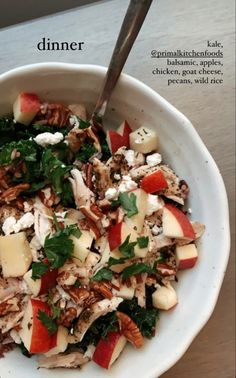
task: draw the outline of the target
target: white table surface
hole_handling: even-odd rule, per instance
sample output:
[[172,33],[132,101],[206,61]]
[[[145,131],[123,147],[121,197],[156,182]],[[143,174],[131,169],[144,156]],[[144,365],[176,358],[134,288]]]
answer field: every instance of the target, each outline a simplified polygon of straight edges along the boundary
[[[192,1],[188,0],[154,0],[144,25],[123,71],[141,80],[162,95],[187,116],[192,122],[218,164],[224,179],[228,193],[231,215],[232,237],[232,246],[234,246],[234,188],[234,111],[235,105],[234,82],[235,75],[234,68],[234,0],[207,0]],[[53,61],[107,65],[129,0],[109,0],[75,9],[8,28],[0,30],[0,73],[21,65],[46,61]],[[232,252],[229,264],[217,305],[211,319],[197,337],[185,355],[175,366],[161,377],[166,378],[231,378],[235,377],[234,362],[234,257]],[[223,75],[224,84],[220,85],[167,86],[165,76],[152,76],[152,69],[157,65],[157,61],[149,57],[152,49],[162,50],[189,49],[205,49],[207,40],[217,40],[224,44]],[[38,52],[36,45],[43,37],[56,41],[85,41],[83,52],[57,51]]]

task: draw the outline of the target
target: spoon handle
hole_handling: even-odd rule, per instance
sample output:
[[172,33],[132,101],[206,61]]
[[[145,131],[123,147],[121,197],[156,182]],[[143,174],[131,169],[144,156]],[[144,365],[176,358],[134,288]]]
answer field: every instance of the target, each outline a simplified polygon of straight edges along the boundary
[[107,72],[103,88],[101,92],[95,107],[94,114],[95,114],[101,117],[104,115],[106,108],[108,102],[122,70],[130,51],[142,25],[151,4],[153,0],[131,0],[124,19],[113,53],[111,59]]

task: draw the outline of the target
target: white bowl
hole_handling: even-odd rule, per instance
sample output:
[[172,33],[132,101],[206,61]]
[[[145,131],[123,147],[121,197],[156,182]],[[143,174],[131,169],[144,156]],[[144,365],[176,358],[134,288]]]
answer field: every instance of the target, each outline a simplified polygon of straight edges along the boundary
[[[208,320],[214,309],[223,279],[228,259],[230,243],[227,196],[222,178],[214,161],[192,125],[188,119],[159,95],[148,87],[130,76],[122,75],[116,88],[109,105],[105,121],[108,125],[117,127],[123,119],[127,119],[134,128],[144,124],[155,129],[159,136],[161,143],[161,151],[165,159],[190,186],[191,192],[188,205],[192,210],[192,219],[198,220],[206,225],[206,231],[198,245],[200,253],[199,261],[195,268],[178,274],[179,282],[176,286],[180,304],[172,311],[166,313],[162,312],[158,324],[156,337],[146,343],[142,350],[136,350],[129,346],[110,371],[103,370],[93,363],[89,363],[81,371],[60,369],[54,370],[36,369],[36,363],[34,359],[26,359],[18,349],[8,354],[1,361],[1,378],[14,377],[20,378],[53,377],[61,377],[74,378],[78,375],[82,378],[102,377],[127,378],[131,377],[156,378],[162,374],[179,360],[195,337]],[[43,100],[60,101],[67,103],[74,102],[84,102],[91,112],[97,98],[106,69],[98,66],[57,63],[43,63],[17,68],[0,76],[0,115],[11,111],[13,102],[20,91],[36,92]],[[203,360],[207,360],[207,356],[202,356]]]

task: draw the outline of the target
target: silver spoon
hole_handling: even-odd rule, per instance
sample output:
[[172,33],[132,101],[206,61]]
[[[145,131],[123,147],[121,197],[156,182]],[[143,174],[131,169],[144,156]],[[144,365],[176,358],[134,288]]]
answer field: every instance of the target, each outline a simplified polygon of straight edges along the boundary
[[110,62],[102,89],[96,104],[92,117],[92,121],[96,122],[99,117],[99,124],[102,118],[105,114],[106,108],[119,77],[131,49],[139,32],[152,2],[152,0],[131,0],[128,8],[122,25],[120,31]]

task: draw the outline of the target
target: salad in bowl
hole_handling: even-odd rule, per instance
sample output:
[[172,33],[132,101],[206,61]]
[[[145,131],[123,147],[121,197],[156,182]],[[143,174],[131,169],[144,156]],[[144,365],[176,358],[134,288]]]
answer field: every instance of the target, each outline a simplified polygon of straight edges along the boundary
[[158,135],[147,124],[133,131],[126,119],[117,130],[104,131],[99,116],[88,122],[85,105],[44,102],[36,94],[21,92],[14,103],[12,115],[0,118],[0,355],[18,346],[26,356],[38,355],[38,366],[42,368],[77,368],[92,360],[102,368],[109,369],[129,342],[136,348],[142,348],[147,339],[154,337],[160,312],[173,309],[178,303],[178,296],[173,284],[177,280],[178,270],[193,268],[199,258],[195,242],[204,233],[204,224],[189,219],[190,209],[185,208],[189,190],[187,182],[178,176],[159,153]]

